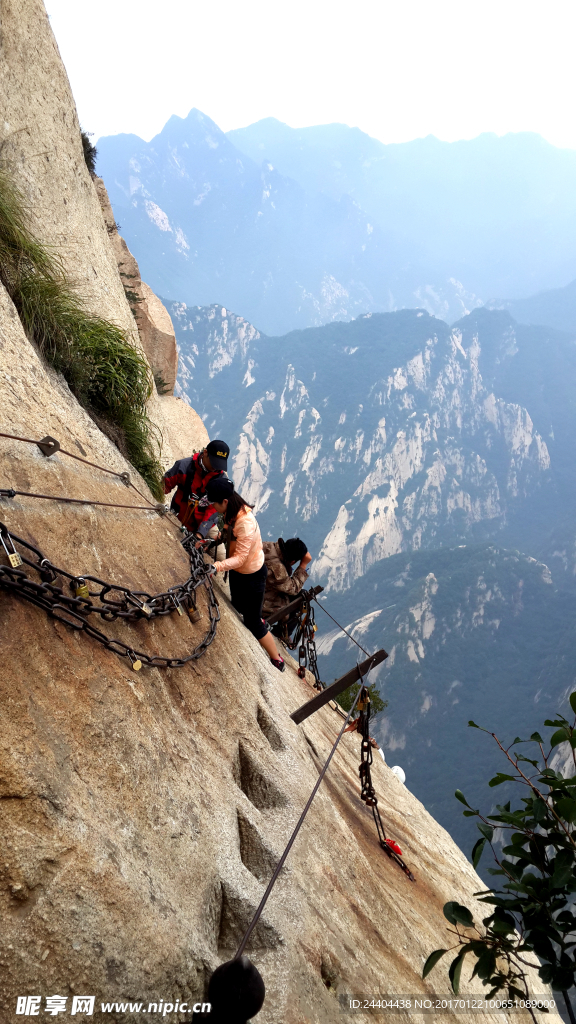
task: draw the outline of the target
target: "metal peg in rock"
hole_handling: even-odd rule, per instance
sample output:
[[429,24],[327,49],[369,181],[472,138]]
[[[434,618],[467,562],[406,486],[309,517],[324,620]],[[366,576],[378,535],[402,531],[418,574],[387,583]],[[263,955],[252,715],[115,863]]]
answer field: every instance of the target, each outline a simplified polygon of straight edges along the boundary
[[208,1021],[212,1024],[245,1024],[258,1014],[263,1005],[265,996],[265,984],[258,970],[245,955],[225,963],[215,969],[208,986],[207,1001],[212,1009],[207,1014],[195,1013],[192,1018],[192,1022]]
[[61,446],[58,440],[48,435],[36,443],[39,448],[45,457],[49,457],[59,451]]

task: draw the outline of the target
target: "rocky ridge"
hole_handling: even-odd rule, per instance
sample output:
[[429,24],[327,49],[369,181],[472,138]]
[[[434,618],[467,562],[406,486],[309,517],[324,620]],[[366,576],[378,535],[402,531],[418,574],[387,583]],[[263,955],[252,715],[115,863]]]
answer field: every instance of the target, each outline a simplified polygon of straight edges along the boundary
[[354,128],[336,124],[293,129],[271,118],[226,134],[203,112],[193,108],[185,118],[173,116],[149,143],[129,133],[105,137],[98,141],[98,167],[108,184],[114,210],[154,290],[170,299],[204,306],[220,301],[271,335],[354,317],[362,313],[419,307],[452,323],[492,296],[513,297],[564,284],[576,275],[574,177],[575,153],[553,147],[536,134],[481,135],[475,139],[449,143],[430,137],[400,144],[383,144]]
[[216,305],[200,310],[169,303],[178,338],[181,368],[177,391],[199,411],[210,430],[217,414],[237,446],[234,461],[235,483],[257,506],[267,531],[299,529],[318,555],[313,571],[330,590],[344,590],[376,563],[399,552],[498,535],[559,478],[555,465],[562,464],[575,430],[572,419],[554,434],[553,386],[547,384],[548,405],[521,386],[526,361],[523,331],[506,313],[480,311],[451,327],[420,310],[362,316],[347,324],[336,324],[271,339],[259,334],[245,320]]
[[163,394],[173,394],[178,370],[178,357],[173,325],[166,308],[146,283],[142,281],[138,264],[119,232],[104,182],[101,178],[94,176],[94,182],[105,224],[116,259],[118,270],[127,300],[137,326],[140,342]]

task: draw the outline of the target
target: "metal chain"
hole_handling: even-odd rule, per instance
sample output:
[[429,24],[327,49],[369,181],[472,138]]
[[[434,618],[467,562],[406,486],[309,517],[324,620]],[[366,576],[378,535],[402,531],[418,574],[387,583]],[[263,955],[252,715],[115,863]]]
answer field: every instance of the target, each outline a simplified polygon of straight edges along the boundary
[[289,635],[285,623],[281,640],[290,651],[298,648],[298,657],[299,663],[298,674],[300,678],[304,679],[307,666],[315,678],[314,688],[321,691],[326,687],[321,680],[317,663],[317,656],[315,638],[315,634],[317,630],[312,603],[313,598],[309,591],[302,590],[300,595],[303,601],[302,606],[298,614],[298,623],[291,639]]
[[[143,662],[156,668],[179,667],[201,656],[214,639],[220,615],[218,604],[210,578],[211,567],[205,564],[201,552],[196,549],[193,536],[188,534],[182,543],[189,556],[191,575],[185,582],[162,593],[151,595],[143,591],[134,591],[89,575],[82,576],[74,575],[55,565],[37,548],[11,532],[4,524],[0,523],[0,544],[8,557],[9,565],[0,565],[0,588],[44,609],[51,617],[91,636],[108,649],[131,661],[133,668],[139,669]],[[182,606],[196,611],[196,591],[202,585],[206,588],[210,623],[205,637],[188,656],[181,658],[148,655],[119,640],[110,638],[88,622],[87,615],[97,614],[107,621],[118,619],[136,621],[143,618],[150,619],[176,611],[183,615]],[[37,582],[26,574],[21,565],[27,565],[37,573],[41,581]],[[17,551],[17,545],[36,556],[34,561]],[[65,595],[62,584],[67,579],[74,596]],[[94,590],[89,588],[89,583],[95,584]]]
[[378,806],[378,801],[371,777],[371,768],[373,761],[373,749],[369,732],[369,723],[371,711],[371,703],[367,688],[363,685],[357,707],[360,713],[357,723],[357,730],[361,736],[361,762],[359,768],[359,773],[361,785],[361,798],[372,811],[380,845],[387,855],[397,863],[412,881],[415,881],[415,877],[403,860],[399,852],[395,851],[393,841],[387,839]]
[[314,689],[321,690],[325,688],[320,678],[317,662],[317,656],[315,638],[317,628],[314,617],[314,609],[309,601],[305,607],[306,613],[306,617],[303,628],[303,642],[299,649],[299,664],[303,667],[302,678],[305,678],[306,661],[308,664],[308,668],[315,678]]

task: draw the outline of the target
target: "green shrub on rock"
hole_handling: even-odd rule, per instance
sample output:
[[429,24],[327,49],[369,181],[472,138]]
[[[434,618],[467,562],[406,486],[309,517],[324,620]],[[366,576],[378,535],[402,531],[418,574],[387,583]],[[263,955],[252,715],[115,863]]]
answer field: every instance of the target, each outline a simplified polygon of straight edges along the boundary
[[[503,784],[520,790],[521,797],[513,808],[511,799],[488,815],[471,807],[459,789],[455,797],[465,805],[464,816],[479,818],[480,837],[472,850],[471,861],[476,868],[487,845],[492,850],[495,867],[487,869],[491,875],[500,877],[500,887],[477,893],[480,921],[476,923],[470,910],[451,900],[444,907],[444,915],[452,926],[453,946],[430,953],[423,970],[424,978],[447,952],[455,953],[448,972],[454,993],[458,993],[462,968],[468,953],[477,959],[473,971],[489,989],[488,1000],[504,990],[510,999],[526,999],[528,992],[526,967],[534,967],[543,983],[562,993],[571,1023],[576,1024],[569,994],[576,977],[576,691],[570,695],[570,706],[575,715],[571,722],[561,715],[544,723],[555,730],[547,741],[536,731],[526,741],[517,737],[505,747],[494,733],[490,733],[506,760],[505,771],[500,771],[487,783],[492,789]],[[561,743],[569,754],[563,767],[555,752]],[[517,748],[526,744],[536,748],[525,753]],[[471,721],[470,727],[481,728]]]
[[162,472],[155,428],[146,415],[146,403],[152,392],[153,380],[146,360],[128,341],[120,327],[85,310],[81,300],[72,290],[67,282],[61,260],[38,241],[27,227],[24,198],[5,168],[0,168],[0,279],[14,303],[25,331],[49,363],[63,375],[76,397],[106,430],[106,423],[112,427],[111,433],[119,447],[145,479],[156,498],[163,499]]

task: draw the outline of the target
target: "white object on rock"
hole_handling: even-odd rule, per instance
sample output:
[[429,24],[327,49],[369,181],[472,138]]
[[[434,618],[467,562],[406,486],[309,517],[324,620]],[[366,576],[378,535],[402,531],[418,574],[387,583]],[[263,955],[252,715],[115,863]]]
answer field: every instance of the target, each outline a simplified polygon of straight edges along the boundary
[[383,748],[378,748],[380,754],[384,762],[385,763],[386,763],[384,753],[382,749]]
[[402,784],[405,784],[406,778],[404,770],[399,766],[393,766],[391,770],[396,776]]

